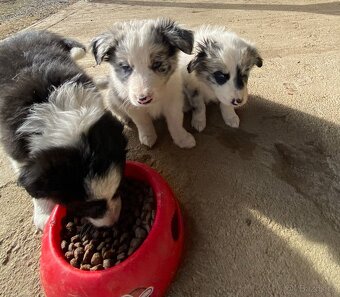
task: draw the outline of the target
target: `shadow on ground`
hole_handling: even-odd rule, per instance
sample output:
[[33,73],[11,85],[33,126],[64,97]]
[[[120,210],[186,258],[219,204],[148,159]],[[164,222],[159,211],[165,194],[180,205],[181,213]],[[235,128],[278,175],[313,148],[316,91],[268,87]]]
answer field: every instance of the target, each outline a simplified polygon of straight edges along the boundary
[[[261,296],[286,292],[286,296],[335,296],[338,288],[334,283],[334,275],[328,274],[332,269],[326,266],[330,263],[336,267],[340,265],[339,245],[340,213],[339,195],[340,191],[339,160],[340,130],[336,125],[256,96],[250,99],[246,107],[239,111],[242,126],[238,130],[224,126],[217,106],[209,106],[207,128],[200,134],[196,133],[197,147],[192,150],[180,150],[173,145],[163,121],[157,124],[159,138],[155,149],[148,150],[135,143],[130,144],[130,157],[148,163],[160,171],[174,188],[184,210],[187,229],[187,251],[180,275],[173,288],[188,288],[183,296],[249,296]],[[323,249],[314,249],[322,247],[333,256],[327,260]],[[307,272],[302,276],[295,274],[302,269]],[[185,125],[189,127],[189,114]]]

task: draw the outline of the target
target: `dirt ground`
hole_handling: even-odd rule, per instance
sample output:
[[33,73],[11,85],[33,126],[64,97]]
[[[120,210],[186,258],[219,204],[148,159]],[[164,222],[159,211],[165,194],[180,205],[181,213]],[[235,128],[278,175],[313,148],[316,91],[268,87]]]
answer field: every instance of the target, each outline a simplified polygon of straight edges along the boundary
[[[186,221],[186,253],[180,270],[168,293],[168,297],[265,297],[269,296],[320,297],[340,296],[340,105],[340,2],[307,0],[238,1],[234,0],[204,1],[181,0],[171,1],[118,1],[103,1],[78,2],[51,16],[34,24],[33,28],[51,30],[88,44],[91,38],[109,27],[114,21],[165,16],[174,18],[184,25],[195,26],[204,23],[225,25],[245,37],[256,42],[264,59],[263,67],[252,72],[249,84],[251,96],[249,103],[239,111],[242,126],[236,130],[225,126],[216,106],[209,106],[207,128],[201,133],[194,133],[198,146],[191,150],[181,150],[172,143],[163,120],[157,123],[158,144],[151,150],[139,145],[134,126],[126,127],[130,142],[129,158],[147,163],[160,172],[173,188],[180,202]],[[4,154],[0,152],[0,197],[1,205],[0,228],[0,295],[8,297],[43,296],[39,282],[39,257],[40,235],[35,235],[31,220],[32,208],[28,195],[18,187]],[[94,59],[88,54],[80,63],[93,76],[107,73],[107,66],[94,67]],[[186,116],[186,126],[189,130],[190,115]]]
[[76,2],[76,0],[0,0],[0,39],[7,37],[9,35],[35,23],[37,21],[47,17],[48,16],[67,6]]

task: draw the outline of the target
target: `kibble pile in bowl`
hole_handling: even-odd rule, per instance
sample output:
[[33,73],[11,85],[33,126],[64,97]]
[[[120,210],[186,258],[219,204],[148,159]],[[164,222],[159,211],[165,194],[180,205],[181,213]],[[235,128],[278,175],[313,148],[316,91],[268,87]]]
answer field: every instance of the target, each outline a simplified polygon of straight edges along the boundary
[[134,253],[143,242],[149,233],[153,223],[155,215],[155,201],[151,187],[142,182],[130,179],[126,179],[122,183],[120,195],[122,200],[122,208],[120,218],[117,224],[111,228],[95,228],[83,219],[76,217],[67,216],[63,219],[61,235],[61,249],[66,260],[74,267],[84,270],[101,270],[109,268],[118,264]]

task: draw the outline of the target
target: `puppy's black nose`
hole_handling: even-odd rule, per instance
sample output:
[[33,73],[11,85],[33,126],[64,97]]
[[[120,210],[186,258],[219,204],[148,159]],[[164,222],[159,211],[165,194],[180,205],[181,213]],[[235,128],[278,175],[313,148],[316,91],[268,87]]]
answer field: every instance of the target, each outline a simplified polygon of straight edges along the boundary
[[241,103],[243,102],[243,100],[239,98],[235,99],[236,98],[232,99],[231,103],[236,106]]
[[148,96],[140,96],[138,99],[138,103],[144,105],[150,103],[152,101],[152,97]]
[[144,97],[139,97],[139,99],[138,100],[142,102],[147,101],[145,100],[149,99],[149,96],[142,96]]

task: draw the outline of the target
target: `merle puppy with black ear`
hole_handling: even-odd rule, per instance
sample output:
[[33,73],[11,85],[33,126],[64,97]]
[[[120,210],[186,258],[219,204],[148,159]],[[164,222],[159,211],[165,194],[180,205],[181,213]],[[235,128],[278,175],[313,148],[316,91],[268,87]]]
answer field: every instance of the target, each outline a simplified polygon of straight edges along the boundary
[[77,42],[45,31],[31,31],[17,34],[0,42],[0,131],[1,141],[18,174],[18,182],[33,197],[34,211],[34,222],[37,228],[43,228],[55,203],[61,203],[80,216],[86,217],[96,226],[111,226],[119,217],[121,206],[120,198],[117,192],[123,173],[126,156],[126,140],[123,134],[123,126],[112,114],[104,108],[103,99],[91,80],[77,65],[72,58],[85,53],[84,46]]
[[183,128],[183,109],[184,99],[182,91],[182,83],[180,73],[177,66],[178,62],[178,52],[181,51],[187,54],[191,53],[193,46],[193,33],[180,27],[173,21],[166,19],[158,19],[156,20],[142,20],[118,23],[114,24],[112,30],[94,38],[91,45],[92,50],[98,65],[104,60],[110,63],[112,70],[110,84],[109,101],[112,108],[119,113],[130,117],[137,126],[140,142],[147,146],[152,147],[156,141],[157,137],[152,120],[163,115],[166,119],[169,131],[175,143],[182,148],[190,148],[195,146],[195,138]]
[[226,124],[235,128],[239,127],[239,118],[235,112],[235,108],[239,107],[245,104],[248,97],[247,84],[250,71],[254,65],[262,67],[262,59],[254,45],[222,27],[202,26],[195,33],[195,48],[192,56],[182,55],[180,63],[184,85],[184,91],[189,102],[193,110],[192,121],[192,125],[196,130],[201,131],[206,127],[206,110],[205,103],[211,102],[219,102],[222,115]]

